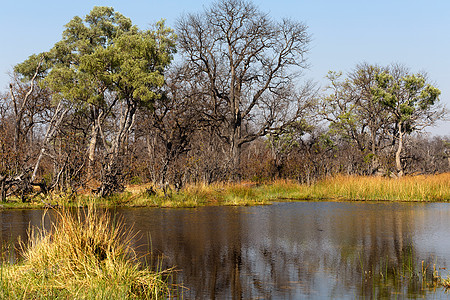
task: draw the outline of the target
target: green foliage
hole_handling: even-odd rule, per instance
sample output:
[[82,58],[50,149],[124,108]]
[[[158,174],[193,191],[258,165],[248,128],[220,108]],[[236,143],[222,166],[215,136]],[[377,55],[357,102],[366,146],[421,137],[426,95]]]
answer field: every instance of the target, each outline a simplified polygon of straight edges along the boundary
[[305,134],[312,129],[312,126],[308,124],[305,120],[299,120],[283,128],[280,128],[269,134],[267,142],[271,148],[280,153],[287,153],[299,145],[298,141],[299,137]]
[[133,176],[133,178],[131,178],[130,183],[131,184],[141,184],[143,183],[143,179],[141,177],[137,176]]
[[49,52],[30,56],[28,60],[16,66],[15,71],[27,78],[33,74],[41,57],[45,57],[45,64],[41,67],[45,85],[55,92],[54,98],[59,99],[64,98],[72,101],[102,106],[107,93],[113,93],[120,99],[128,99],[146,106],[151,106],[151,102],[160,97],[159,89],[164,83],[164,70],[171,62],[175,48],[175,36],[172,29],[165,27],[164,21],[158,22],[153,30],[140,30],[127,18],[110,7],[94,7],[92,11],[83,19],[77,16],[65,25],[65,29],[62,40],[56,43]]
[[373,153],[370,153],[364,156],[364,162],[367,164],[371,163],[376,157]]
[[324,148],[332,148],[336,149],[337,148],[335,144],[331,138],[328,134],[322,134],[321,136],[320,134],[319,141],[321,142],[318,144]]
[[375,99],[388,109],[393,117],[394,122],[403,124],[412,131],[415,127],[415,123],[425,114],[432,110],[435,103],[439,100],[440,90],[430,84],[426,84],[426,80],[424,76],[420,74],[416,74],[400,76],[393,77],[388,70],[377,74],[376,78],[377,86],[372,88],[371,91]]
[[374,76],[380,69],[380,67],[362,64],[364,65],[358,65],[354,72],[348,74],[347,78],[343,78],[342,72],[336,72],[330,71],[327,77],[331,83],[328,88],[332,93],[323,98],[322,103],[323,108],[320,112],[329,123],[330,134],[339,136],[345,139],[358,144],[362,151],[369,147],[369,141],[368,136],[375,135],[377,131],[381,131],[383,115],[380,111],[379,104],[375,102],[372,95],[368,91],[374,84]]
[[[42,53],[38,55],[34,54],[29,57],[26,62],[19,64],[14,67],[14,73],[21,75],[23,81],[31,80],[37,70],[37,79],[41,79],[46,76],[47,72],[50,67],[48,61],[48,53]],[[41,65],[38,69],[39,63]]]

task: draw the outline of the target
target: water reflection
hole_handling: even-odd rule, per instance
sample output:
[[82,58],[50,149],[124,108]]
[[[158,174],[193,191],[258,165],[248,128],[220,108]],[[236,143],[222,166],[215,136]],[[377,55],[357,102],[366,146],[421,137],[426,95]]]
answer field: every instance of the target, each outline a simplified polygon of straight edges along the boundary
[[[444,267],[450,254],[416,250],[419,242],[440,244],[439,240],[416,240],[415,236],[424,236],[430,228],[415,225],[434,221],[436,227],[448,228],[448,219],[440,218],[441,224],[436,223],[433,205],[418,204],[304,202],[300,203],[279,203],[271,206],[230,208],[214,207],[186,210],[137,209],[120,211],[130,223],[135,222],[135,227],[144,232],[150,232],[153,249],[164,253],[166,265],[175,265],[183,271],[177,277],[189,289],[186,293],[187,298],[233,299],[323,297],[358,297],[385,296],[394,293],[409,294],[410,297],[424,295],[428,292],[423,284],[411,286],[388,281],[380,282],[379,274],[401,269],[408,268],[415,272],[423,259],[431,271],[432,263]],[[435,213],[442,214],[442,209],[438,209]],[[443,205],[448,215],[450,209]]]
[[[345,298],[390,298],[400,294],[404,298],[440,297],[445,295],[442,289],[434,290],[426,285],[431,282],[416,280],[398,280],[408,275],[411,279],[422,271],[422,259],[430,274],[433,265],[448,266],[447,262],[450,258],[450,237],[447,229],[450,221],[450,207],[445,204],[352,203],[320,202],[299,202],[295,203],[279,203],[269,206],[247,207],[208,207],[196,209],[121,209],[116,212],[123,216],[127,224],[133,224],[143,238],[135,240],[135,245],[143,255],[151,248],[153,252],[163,256],[165,266],[176,266],[179,271],[176,279],[185,286],[184,297],[188,299],[252,299]],[[1,239],[3,243],[25,233],[29,222],[39,224],[41,212],[25,211],[5,211],[0,213],[2,232]]]
[[46,223],[48,226],[48,217],[44,217],[45,221],[43,221],[44,210],[5,210],[0,212],[0,245],[1,261],[9,261],[11,264],[17,260],[18,253],[17,249],[21,248],[21,243],[26,243],[30,226],[35,226],[40,227],[42,223]]

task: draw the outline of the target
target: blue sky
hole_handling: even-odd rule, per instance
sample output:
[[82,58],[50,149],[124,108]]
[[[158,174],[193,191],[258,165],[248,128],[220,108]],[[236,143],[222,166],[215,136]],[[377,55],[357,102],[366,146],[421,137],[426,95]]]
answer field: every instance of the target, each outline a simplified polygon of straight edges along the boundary
[[[383,0],[375,1],[353,0],[280,0],[276,1],[254,0],[261,10],[267,12],[275,19],[286,17],[305,22],[313,39],[309,56],[310,69],[305,72],[305,76],[325,85],[324,78],[329,70],[349,72],[359,63],[366,62],[373,64],[387,65],[391,63],[400,63],[409,67],[413,72],[426,71],[431,81],[442,91],[441,100],[450,110],[450,1],[444,0],[409,0]],[[83,17],[95,6],[112,6],[117,11],[128,17],[141,28],[145,29],[155,22],[163,18],[167,20],[167,25],[173,28],[178,17],[185,13],[196,12],[213,2],[206,0],[159,0],[121,1],[89,0],[65,1],[35,0],[15,0],[0,4],[0,91],[6,91],[9,80],[8,74],[14,65],[26,59],[29,55],[50,49],[60,38],[65,25],[75,15]],[[435,134],[450,135],[450,122],[446,121],[428,130]]]

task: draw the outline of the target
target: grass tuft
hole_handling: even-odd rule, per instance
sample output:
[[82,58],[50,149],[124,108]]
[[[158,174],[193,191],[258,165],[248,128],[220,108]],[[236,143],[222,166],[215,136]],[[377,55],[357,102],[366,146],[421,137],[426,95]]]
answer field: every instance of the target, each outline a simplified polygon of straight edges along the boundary
[[23,261],[13,264],[2,263],[0,281],[0,299],[37,299],[41,298],[50,299],[62,298],[79,299],[147,299],[166,298],[171,292],[169,285],[165,279],[170,271],[151,271],[140,264],[131,246],[131,242],[135,236],[131,231],[124,228],[123,223],[118,221],[114,222],[108,213],[99,211],[91,205],[86,209],[74,212],[66,209],[57,210],[56,219],[49,230],[34,228],[29,232],[29,242],[23,246]]

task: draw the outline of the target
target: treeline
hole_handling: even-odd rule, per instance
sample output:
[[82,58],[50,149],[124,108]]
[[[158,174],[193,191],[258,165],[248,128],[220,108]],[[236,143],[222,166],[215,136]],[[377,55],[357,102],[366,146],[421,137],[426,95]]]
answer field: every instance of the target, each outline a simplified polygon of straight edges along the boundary
[[321,91],[313,82],[301,82],[301,72],[307,65],[310,37],[305,24],[291,20],[275,21],[250,2],[235,0],[220,0],[201,12],[181,16],[174,31],[158,21],[150,30],[141,30],[126,17],[108,7],[95,7],[85,18],[75,17],[67,24],[61,40],[47,52],[33,55],[15,67],[9,90],[1,94],[0,113],[0,178],[2,199],[14,194],[25,200],[37,185],[42,192],[91,190],[104,197],[122,189],[126,183],[153,182],[164,190],[179,189],[189,183],[208,183],[233,180],[271,180],[277,178],[288,178],[308,183],[336,173],[396,176],[407,174],[448,172],[450,168],[450,145],[448,137],[430,137],[419,133],[424,128],[444,117],[446,110],[439,105],[440,91],[430,84],[426,74],[412,73],[406,67],[397,65],[383,66],[361,64],[344,77],[339,73],[329,72],[329,88]]

